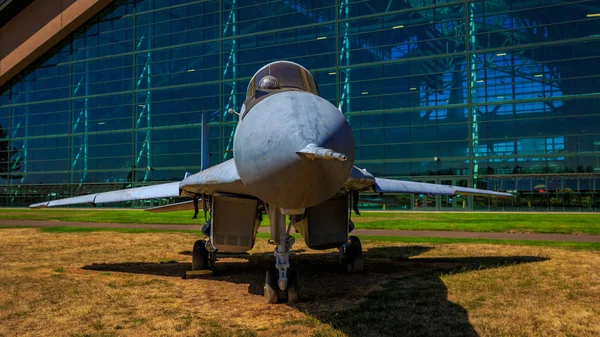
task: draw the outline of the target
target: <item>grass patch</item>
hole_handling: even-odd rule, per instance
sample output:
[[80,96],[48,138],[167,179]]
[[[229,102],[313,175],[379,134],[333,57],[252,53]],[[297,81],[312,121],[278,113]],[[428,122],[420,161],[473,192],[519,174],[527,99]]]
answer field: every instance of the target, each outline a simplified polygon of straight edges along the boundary
[[63,273],[65,270],[62,266],[60,267],[58,267],[53,270],[55,272],[59,273]]
[[[600,243],[590,242],[571,242],[549,241],[519,240],[472,239],[470,238],[446,238],[424,237],[379,236],[361,236],[361,241],[365,243],[415,243],[438,244],[491,244],[504,245],[527,246],[552,247],[579,250],[591,250],[600,251]],[[159,230],[151,229],[129,228],[96,228],[78,227],[60,226],[58,227],[45,227],[39,228],[40,231],[48,233],[70,233],[103,232],[138,233],[192,233],[203,237],[202,231]],[[257,239],[270,239],[270,233],[257,233]],[[298,234],[292,234],[297,240],[303,238]]]
[[288,325],[291,326],[296,325],[300,325],[312,327],[316,327],[322,323],[317,319],[313,317],[309,316],[305,318],[296,320],[291,320],[284,323],[284,325]]
[[521,240],[505,240],[483,239],[459,238],[442,238],[420,237],[389,237],[367,236],[360,236],[362,242],[369,243],[416,243],[439,244],[492,244],[503,245],[526,246],[551,247],[558,248],[563,248],[579,250],[593,250],[600,251],[600,243],[592,242],[571,242],[549,241]]
[[[519,232],[542,233],[556,233],[571,234],[576,233],[600,235],[600,214],[572,214],[538,213],[533,214],[521,213],[449,213],[391,212],[363,212],[361,216],[353,216],[352,220],[358,229],[437,230],[469,231],[476,232]],[[190,224],[199,224],[202,222],[192,220],[192,211],[185,211],[165,213],[152,213],[141,210],[83,209],[0,209],[0,219],[9,220],[38,220],[109,223],[175,224],[181,225]],[[264,216],[262,226],[269,226],[268,218]],[[204,215],[201,211],[198,217],[202,219]]]
[[[188,232],[153,232],[128,234],[100,231],[91,235],[85,232],[51,233],[35,229],[3,230],[0,236],[0,255],[3,259],[4,272],[0,274],[0,309],[2,320],[0,335],[108,335],[139,336],[154,335],[177,336],[442,336],[600,336],[600,296],[597,285],[600,274],[600,254],[591,251],[510,245],[470,243],[455,243],[459,240],[420,238],[367,238],[363,240],[366,273],[359,275],[337,272],[338,258],[336,249],[316,252],[309,250],[301,240],[296,241],[292,262],[300,276],[301,301],[293,305],[267,305],[262,294],[266,268],[273,265],[273,246],[261,238],[247,256],[222,255],[218,263],[219,273],[215,276],[191,280],[183,280],[180,275],[191,266],[191,256],[179,253],[190,248],[197,236]],[[58,266],[68,266],[63,274],[47,273]],[[35,242],[43,255],[23,242]]]
[[194,233],[192,234],[203,235],[201,231],[179,230],[163,230],[155,229],[133,228],[98,228],[84,227],[62,226],[58,226],[54,227],[43,227],[39,228],[40,231],[48,233],[75,233],[98,232],[108,232],[131,233],[152,233],[171,232]]
[[559,233],[570,234],[575,233],[600,234],[600,214],[567,214],[545,213],[528,214],[516,213],[426,213],[401,212],[364,212],[362,216],[353,216],[353,220],[357,228],[366,229],[389,229],[412,230],[443,230],[485,232],[520,232],[543,233]]
[[[182,225],[189,224],[193,224],[197,225],[198,221],[192,220],[193,211],[186,211],[162,213],[152,213],[141,210],[103,209],[27,209],[0,209],[0,219],[13,220],[42,220],[59,221],[82,222],[117,223],[134,223],[157,224],[178,224]],[[198,218],[203,219],[203,211],[200,211]]]

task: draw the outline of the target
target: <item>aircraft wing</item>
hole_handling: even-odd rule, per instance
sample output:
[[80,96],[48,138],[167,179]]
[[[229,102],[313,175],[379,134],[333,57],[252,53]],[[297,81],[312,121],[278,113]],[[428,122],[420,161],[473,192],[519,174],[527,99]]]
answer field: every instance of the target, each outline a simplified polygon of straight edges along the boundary
[[509,193],[455,186],[406,181],[382,178],[377,178],[367,172],[354,166],[349,177],[345,184],[345,188],[348,190],[370,191],[380,193],[418,194],[441,195],[449,196],[460,195],[489,196],[503,198],[511,198],[514,196]]
[[464,196],[468,195],[479,196],[489,196],[503,198],[511,198],[514,196],[509,193],[463,187],[416,182],[404,181],[381,178],[375,178],[375,183],[373,186],[373,191],[381,193],[397,193],[418,194],[441,195],[449,196],[460,195]]
[[97,204],[104,203],[157,198],[179,197],[180,195],[179,182],[174,182],[170,183],[127,189],[93,194],[43,202],[30,205],[30,208],[42,208],[82,204]]
[[95,204],[136,200],[162,198],[177,197],[187,195],[209,194],[220,193],[228,193],[250,195],[250,191],[245,186],[242,182],[238,174],[233,159],[224,162],[192,175],[185,177],[182,181],[128,189],[92,194],[38,203],[30,205],[30,208],[42,208],[82,204]]

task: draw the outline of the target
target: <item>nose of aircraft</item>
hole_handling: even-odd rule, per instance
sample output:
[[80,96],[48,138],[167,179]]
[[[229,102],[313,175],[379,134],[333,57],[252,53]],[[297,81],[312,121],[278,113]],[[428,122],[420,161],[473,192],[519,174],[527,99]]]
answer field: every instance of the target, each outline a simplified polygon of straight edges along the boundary
[[286,91],[268,97],[256,104],[238,125],[234,139],[234,160],[239,174],[243,182],[257,197],[266,202],[287,209],[302,209],[322,203],[330,198],[341,189],[349,174],[354,162],[354,141],[351,128],[342,113],[328,101],[311,93],[296,91]]

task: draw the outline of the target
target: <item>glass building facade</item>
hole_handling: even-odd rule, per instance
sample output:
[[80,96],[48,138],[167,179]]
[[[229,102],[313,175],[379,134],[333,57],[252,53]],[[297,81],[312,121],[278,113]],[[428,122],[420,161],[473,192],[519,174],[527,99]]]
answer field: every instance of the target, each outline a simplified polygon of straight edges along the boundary
[[515,201],[417,196],[364,197],[400,209],[437,210],[600,211],[600,1],[518,0],[453,1],[449,0],[284,0],[270,1],[248,0],[117,0],[0,89],[0,206],[25,206],[38,201],[182,179],[185,172],[198,172],[200,165],[201,113],[209,113],[210,161],[214,164],[232,158],[231,145],[238,116],[226,113],[230,107],[239,111],[250,76],[263,65],[274,60],[290,60],[302,64],[314,74],[323,97],[340,107],[353,127],[357,148],[357,165],[378,176],[517,192]]

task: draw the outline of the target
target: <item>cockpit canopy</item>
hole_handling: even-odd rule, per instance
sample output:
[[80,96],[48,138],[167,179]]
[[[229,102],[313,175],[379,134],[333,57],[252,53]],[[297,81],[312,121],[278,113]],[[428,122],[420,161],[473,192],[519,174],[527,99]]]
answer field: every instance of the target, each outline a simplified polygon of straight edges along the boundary
[[267,64],[255,73],[249,84],[246,95],[246,99],[257,98],[279,89],[299,90],[319,95],[319,91],[316,83],[312,75],[307,69],[296,63],[288,61],[277,61]]

